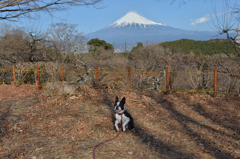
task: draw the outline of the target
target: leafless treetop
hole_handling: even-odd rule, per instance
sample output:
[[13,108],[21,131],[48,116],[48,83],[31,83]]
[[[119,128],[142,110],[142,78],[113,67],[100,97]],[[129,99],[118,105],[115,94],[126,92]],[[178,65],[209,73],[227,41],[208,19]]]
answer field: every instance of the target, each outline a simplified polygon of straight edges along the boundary
[[19,17],[24,15],[25,16],[29,16],[29,13],[43,11],[50,13],[55,12],[53,11],[61,10],[65,9],[66,6],[79,6],[77,5],[84,6],[89,6],[87,5],[95,6],[95,5],[104,0],[1,0],[0,3],[0,20],[15,20]]

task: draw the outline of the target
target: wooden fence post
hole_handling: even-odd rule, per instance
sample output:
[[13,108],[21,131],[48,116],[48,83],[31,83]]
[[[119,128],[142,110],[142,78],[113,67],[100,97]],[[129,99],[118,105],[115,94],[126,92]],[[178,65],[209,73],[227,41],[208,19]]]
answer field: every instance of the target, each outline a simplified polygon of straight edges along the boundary
[[16,81],[15,72],[15,68],[16,67],[12,66],[13,70],[13,73],[14,85],[16,88]]
[[217,67],[215,67],[214,70],[214,92],[213,97],[216,98],[217,90]]
[[128,73],[129,85],[129,90],[131,90],[131,77],[130,68],[128,68]]
[[98,84],[98,67],[94,68],[96,69],[96,84]]
[[38,90],[40,90],[40,72],[39,67],[37,67],[37,71],[38,81]]
[[169,90],[169,84],[170,70],[170,66],[167,66],[167,70],[166,79],[166,94],[170,94],[169,93],[170,88]]
[[63,82],[64,80],[64,72],[63,67],[61,67],[62,79]]

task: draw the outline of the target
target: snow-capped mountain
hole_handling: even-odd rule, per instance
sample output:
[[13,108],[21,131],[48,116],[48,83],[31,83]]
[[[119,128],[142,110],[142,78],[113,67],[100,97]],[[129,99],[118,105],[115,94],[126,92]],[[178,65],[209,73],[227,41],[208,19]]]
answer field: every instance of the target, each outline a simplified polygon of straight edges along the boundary
[[109,26],[108,28],[111,27],[122,27],[129,26],[131,27],[133,25],[139,25],[141,27],[146,28],[146,26],[153,25],[159,25],[166,26],[165,24],[161,23],[157,23],[146,18],[139,15],[135,12],[131,11],[132,12],[129,12],[124,16]]
[[[185,39],[202,40],[207,40],[216,38],[216,33],[207,31],[190,31],[172,27],[162,23],[157,23],[137,14],[136,12],[128,12],[127,14],[112,24],[104,28],[89,34],[85,36],[88,37],[88,40],[95,38],[99,38],[99,39],[107,41],[109,43],[114,44],[114,49],[119,49],[123,51],[125,50],[125,42],[128,46],[127,50],[131,50],[133,46],[134,46],[139,42],[157,43],[166,41],[170,41],[177,40],[185,38]],[[121,48],[118,46],[121,45]]]

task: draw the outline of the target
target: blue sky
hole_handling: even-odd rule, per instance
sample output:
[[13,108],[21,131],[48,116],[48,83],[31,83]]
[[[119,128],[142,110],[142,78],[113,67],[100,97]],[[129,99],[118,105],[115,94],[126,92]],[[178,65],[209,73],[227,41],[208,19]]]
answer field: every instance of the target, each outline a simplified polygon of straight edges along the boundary
[[[105,0],[95,7],[105,7],[102,9],[97,9],[91,6],[88,7],[84,6],[80,6],[67,9],[69,10],[54,13],[54,18],[47,14],[41,14],[37,20],[28,20],[23,18],[18,22],[13,25],[26,26],[30,25],[38,27],[44,30],[48,28],[51,23],[63,22],[68,23],[74,24],[78,24],[77,28],[79,32],[88,33],[101,29],[111,24],[123,16],[130,11],[134,11],[138,13],[138,14],[156,22],[160,22],[173,27],[187,30],[210,31],[214,30],[210,27],[213,27],[212,20],[214,21],[213,13],[222,14],[220,13],[224,12],[223,8],[222,0],[217,0],[217,6],[210,0],[193,0],[183,5],[179,6],[179,1],[181,0],[176,0],[175,4],[170,4],[170,0],[164,0],[160,1],[156,0]],[[236,1],[232,0],[232,4]],[[213,8],[217,8],[215,12]]]

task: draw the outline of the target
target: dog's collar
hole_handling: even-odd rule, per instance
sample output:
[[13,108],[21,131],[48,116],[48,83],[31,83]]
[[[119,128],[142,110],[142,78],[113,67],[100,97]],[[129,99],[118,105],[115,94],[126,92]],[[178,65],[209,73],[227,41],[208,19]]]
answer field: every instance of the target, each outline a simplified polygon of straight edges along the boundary
[[123,112],[119,113],[116,114],[121,115],[125,112],[125,109]]

